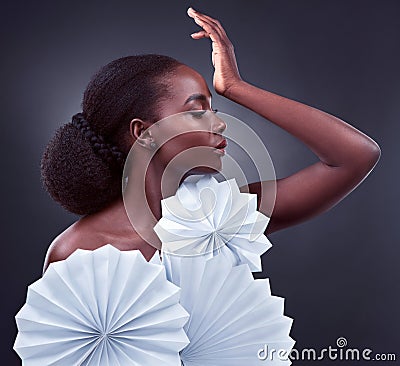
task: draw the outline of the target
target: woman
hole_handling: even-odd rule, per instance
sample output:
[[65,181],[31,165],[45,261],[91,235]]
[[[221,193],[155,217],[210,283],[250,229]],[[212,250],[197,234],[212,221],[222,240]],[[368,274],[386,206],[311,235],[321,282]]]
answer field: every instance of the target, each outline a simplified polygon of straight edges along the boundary
[[[134,229],[127,215],[121,193],[121,180],[123,165],[131,146],[137,141],[146,157],[159,147],[161,134],[149,128],[157,121],[180,112],[211,110],[211,94],[204,79],[194,70],[169,57],[156,55],[142,55],[118,59],[105,66],[93,77],[84,94],[82,106],[83,112],[74,116],[73,122],[60,128],[46,149],[42,161],[42,177],[47,190],[54,199],[70,211],[84,216],[55,238],[48,250],[43,270],[52,262],[65,259],[78,248],[93,250],[110,242],[121,250],[139,249],[148,261],[154,254],[157,246],[152,240],[154,236],[146,240]],[[270,189],[269,181],[258,182],[241,187],[241,191],[258,194],[258,210],[271,217],[265,235],[299,223],[328,210],[339,202],[361,183],[380,159],[380,148],[375,141],[345,122],[325,112],[256,87],[242,79],[238,70],[233,47],[219,21],[189,8],[188,14],[202,29],[191,35],[193,39],[210,38],[212,42],[212,60],[214,67],[213,85],[217,93],[251,110],[279,126],[307,145],[318,157],[320,161],[276,182],[276,198],[272,216],[267,201],[268,194],[261,195],[261,191]],[[162,146],[146,171],[144,185],[146,197],[137,196],[137,213],[147,203],[156,218],[161,218],[161,177],[169,159],[180,150],[197,145],[216,147],[221,141],[225,126],[223,122],[210,125],[211,133],[181,140],[178,150],[171,151],[177,146]],[[137,216],[138,227],[150,233],[154,223],[148,221],[148,215]],[[143,173],[140,159],[136,159],[138,176]]]

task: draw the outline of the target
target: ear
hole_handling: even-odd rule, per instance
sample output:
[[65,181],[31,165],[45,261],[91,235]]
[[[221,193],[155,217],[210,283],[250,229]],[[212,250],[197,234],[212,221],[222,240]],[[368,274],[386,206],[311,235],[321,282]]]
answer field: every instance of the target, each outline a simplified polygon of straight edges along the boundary
[[148,128],[151,124],[142,120],[138,118],[135,118],[131,120],[130,125],[130,134],[133,139],[139,144],[144,147],[150,149],[150,144],[153,140],[151,133],[151,132]]

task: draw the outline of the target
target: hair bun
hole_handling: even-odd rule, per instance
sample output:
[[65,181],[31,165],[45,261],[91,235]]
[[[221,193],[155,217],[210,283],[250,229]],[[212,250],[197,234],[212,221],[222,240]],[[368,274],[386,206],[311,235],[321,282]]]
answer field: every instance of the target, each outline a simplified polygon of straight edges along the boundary
[[44,187],[51,197],[68,211],[81,215],[86,215],[101,211],[118,198],[122,199],[122,171],[131,146],[130,129],[130,122],[133,116],[153,123],[160,119],[160,102],[171,95],[171,80],[177,67],[184,64],[168,56],[152,54],[134,55],[119,58],[101,67],[91,78],[84,92],[80,112],[74,115],[71,120],[64,123],[57,129],[43,152],[41,163],[41,178]]
[[124,154],[116,147],[105,141],[103,136],[93,131],[88,121],[84,117],[83,113],[80,112],[72,116],[72,125],[76,127],[85,137],[90,143],[95,153],[99,156],[108,164],[115,167],[122,170],[125,160]]

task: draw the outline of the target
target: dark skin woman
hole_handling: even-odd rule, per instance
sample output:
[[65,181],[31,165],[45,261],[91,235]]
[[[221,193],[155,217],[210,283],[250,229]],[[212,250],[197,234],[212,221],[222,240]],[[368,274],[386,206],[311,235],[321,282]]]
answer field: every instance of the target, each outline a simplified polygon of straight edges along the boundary
[[[213,86],[217,93],[251,110],[287,131],[308,146],[313,153],[317,155],[319,161],[287,177],[276,180],[276,197],[272,213],[269,208],[268,193],[272,186],[271,181],[256,182],[240,188],[241,192],[258,194],[258,210],[271,217],[265,235],[304,222],[332,208],[357,187],[369,174],[380,158],[380,148],[375,141],[339,118],[312,107],[259,88],[242,79],[238,70],[233,46],[218,20],[189,8],[188,14],[201,29],[191,35],[193,39],[209,38],[212,43],[212,62],[214,66]],[[82,218],[73,224],[53,240],[47,253],[43,270],[52,262],[65,259],[78,248],[93,250],[110,242],[120,250],[140,250],[148,261],[157,250],[151,234],[155,222],[149,221],[149,216],[137,215],[137,226],[150,234],[146,240],[134,229],[127,215],[120,189],[121,169],[117,170],[113,191],[105,186],[102,194],[92,193],[109,200],[92,208],[79,209],[68,205],[61,195],[82,171],[71,173],[71,177],[60,179],[60,170],[55,171],[55,165],[64,172],[72,164],[64,162],[67,143],[60,144],[59,139],[47,148],[42,164],[44,182],[52,197],[72,212],[83,214]],[[121,118],[118,127],[111,132],[101,126],[101,120],[96,126],[97,131],[118,147],[111,153],[123,159],[136,141],[142,148],[143,159],[151,150],[151,143],[157,143],[157,134],[148,128],[156,121],[181,112],[211,110],[211,94],[203,77],[193,69],[183,64],[173,62],[168,68],[161,72],[157,82],[161,80],[169,97],[154,95],[154,107],[158,114],[151,118],[139,113]],[[171,156],[171,152],[165,147],[150,164],[145,173],[144,187],[138,187],[145,189],[146,199],[138,194],[134,201],[138,213],[148,205],[157,221],[161,218],[161,180],[166,162]],[[95,103],[104,104],[99,88],[117,78],[112,72],[99,75],[86,92],[83,105],[83,114],[93,129],[99,107],[90,109]],[[226,124],[219,122],[211,127],[210,133],[191,141],[192,145],[214,146],[221,141]],[[104,123],[116,113],[107,110],[102,116]],[[138,177],[144,173],[137,158],[135,173]],[[86,163],[85,174],[98,174]],[[78,138],[72,138],[72,126],[68,135],[72,144]],[[81,150],[80,159],[86,158],[85,151]],[[106,173],[101,173],[96,179],[103,179]],[[86,178],[86,187],[90,185],[90,179]],[[88,190],[86,203],[90,203]],[[79,203],[86,202],[81,197]],[[140,109],[137,103],[135,111]]]

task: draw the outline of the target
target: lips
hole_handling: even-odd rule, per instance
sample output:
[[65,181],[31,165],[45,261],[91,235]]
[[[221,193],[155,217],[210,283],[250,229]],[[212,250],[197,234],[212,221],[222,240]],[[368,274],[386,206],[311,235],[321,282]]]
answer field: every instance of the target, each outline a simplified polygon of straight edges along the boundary
[[224,139],[216,146],[214,147],[218,149],[223,149],[227,146],[227,142],[226,139]]

